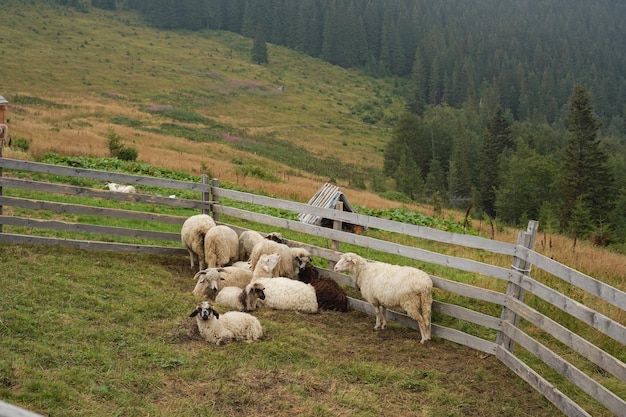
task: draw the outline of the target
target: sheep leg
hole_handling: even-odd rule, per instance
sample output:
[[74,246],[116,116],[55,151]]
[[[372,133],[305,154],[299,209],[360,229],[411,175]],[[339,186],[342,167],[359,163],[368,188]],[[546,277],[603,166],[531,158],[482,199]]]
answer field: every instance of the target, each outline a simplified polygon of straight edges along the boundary
[[194,252],[190,250],[188,250],[188,252],[190,256],[190,268],[193,269],[195,265],[195,258],[196,256]]
[[381,325],[381,321],[380,306],[375,306],[376,323],[374,329],[374,330],[378,330],[379,329]]
[[380,306],[381,312],[382,324],[381,329],[385,330],[387,323],[386,312],[387,310],[385,306]]
[[425,341],[430,339],[430,333],[425,321],[420,310],[419,304],[411,303],[407,303],[402,306],[410,317],[417,321],[419,327],[421,338],[420,343],[424,343]]

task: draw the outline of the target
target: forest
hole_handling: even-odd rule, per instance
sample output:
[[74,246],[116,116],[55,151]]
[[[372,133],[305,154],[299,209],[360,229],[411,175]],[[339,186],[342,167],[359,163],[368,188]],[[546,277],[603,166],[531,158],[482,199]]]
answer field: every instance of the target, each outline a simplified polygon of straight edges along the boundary
[[[465,209],[471,205],[477,214],[513,225],[524,225],[528,218],[539,219],[545,230],[563,232],[623,250],[626,246],[626,27],[626,3],[618,0],[583,1],[559,0],[479,0],[473,1],[391,0],[92,0],[92,6],[108,9],[123,8],[137,10],[148,24],[164,30],[227,30],[261,42],[281,45],[341,67],[356,69],[374,77],[394,77],[406,103],[406,113],[391,121],[368,116],[371,124],[393,123],[394,137],[386,146],[382,176],[393,179],[395,190],[409,199]],[[379,191],[386,191],[386,182],[375,178],[371,183]],[[80,6],[82,0],[53,0],[60,4]],[[271,59],[262,48],[262,59],[256,61],[254,48],[252,59],[261,64]]]

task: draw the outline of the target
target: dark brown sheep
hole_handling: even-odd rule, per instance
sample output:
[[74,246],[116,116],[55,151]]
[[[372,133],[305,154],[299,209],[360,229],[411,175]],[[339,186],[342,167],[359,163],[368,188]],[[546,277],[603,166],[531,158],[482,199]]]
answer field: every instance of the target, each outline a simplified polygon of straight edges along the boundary
[[316,268],[308,262],[303,269],[299,269],[298,278],[302,282],[311,284],[315,288],[318,304],[320,309],[344,312],[348,311],[348,300],[345,291],[332,278],[325,276],[320,277]]

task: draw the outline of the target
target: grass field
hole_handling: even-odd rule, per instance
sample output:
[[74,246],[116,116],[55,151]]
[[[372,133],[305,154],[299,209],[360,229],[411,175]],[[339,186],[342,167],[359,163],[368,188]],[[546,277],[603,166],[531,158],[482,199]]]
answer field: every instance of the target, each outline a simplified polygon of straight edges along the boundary
[[486,357],[471,349],[436,339],[421,346],[415,331],[393,324],[385,333],[373,332],[373,318],[359,312],[306,314],[265,310],[256,312],[267,334],[262,341],[254,344],[239,343],[221,347],[211,346],[198,337],[194,319],[187,317],[195,305],[187,262],[181,259],[75,251],[59,248],[0,245],[0,285],[4,295],[0,299],[0,399],[43,414],[61,416],[232,416],[236,415],[269,416],[552,416],[557,414],[553,406],[492,357]]
[[[75,251],[57,248],[0,246],[0,399],[43,413],[64,416],[270,415],[275,416],[558,416],[556,409],[496,360],[460,346],[436,339],[421,346],[414,331],[393,325],[386,333],[374,333],[372,318],[360,313],[303,315],[266,311],[257,312],[267,334],[263,342],[215,348],[200,340],[188,315],[195,303],[187,260]],[[269,44],[270,65],[259,66],[249,63],[250,40],[219,31],[195,34],[159,31],[144,27],[134,14],[91,11],[86,15],[35,1],[3,0],[1,12],[7,23],[0,32],[0,94],[9,100],[9,125],[11,137],[27,141],[30,150],[2,149],[5,157],[37,160],[50,151],[66,155],[108,156],[107,137],[113,132],[139,151],[139,161],[192,174],[208,173],[224,181],[287,199],[307,201],[324,182],[334,178],[353,204],[384,209],[403,206],[434,215],[431,207],[393,202],[354,185],[368,182],[382,164],[382,153],[394,119],[403,110],[402,87],[396,80],[373,80],[355,72],[337,68]],[[626,257],[560,236],[540,234],[536,250],[623,290]],[[517,231],[477,220],[473,226],[483,235],[514,243]],[[463,213],[448,212],[442,215],[463,219]],[[459,256],[480,257],[474,250]]]

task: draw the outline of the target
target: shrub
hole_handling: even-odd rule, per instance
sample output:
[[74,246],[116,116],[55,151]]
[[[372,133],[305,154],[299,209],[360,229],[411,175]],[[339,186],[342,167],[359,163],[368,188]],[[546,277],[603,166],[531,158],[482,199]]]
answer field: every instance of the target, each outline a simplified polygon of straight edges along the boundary
[[137,160],[138,154],[138,150],[136,149],[137,148],[121,146],[123,147],[119,150],[117,157],[122,160],[125,161],[131,161],[133,162]]

